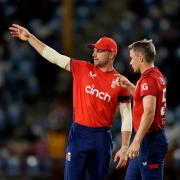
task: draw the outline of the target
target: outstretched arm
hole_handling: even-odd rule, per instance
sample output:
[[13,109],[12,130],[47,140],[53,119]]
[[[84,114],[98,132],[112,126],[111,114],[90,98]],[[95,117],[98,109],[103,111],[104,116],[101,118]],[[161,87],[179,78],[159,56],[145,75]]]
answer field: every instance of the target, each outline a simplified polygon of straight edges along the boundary
[[52,63],[57,65],[66,70],[70,71],[70,57],[65,56],[59,53],[42,42],[32,34],[25,28],[17,24],[11,24],[13,25],[9,27],[10,32],[13,37],[18,38],[23,41],[27,41],[39,54]]
[[119,105],[122,122],[121,129],[121,140],[122,138],[121,147],[119,151],[118,150],[115,156],[114,161],[118,163],[117,164],[116,168],[120,168],[125,166],[127,163],[128,158],[127,153],[128,148],[129,146],[130,140],[132,129],[132,121],[131,104],[129,103],[120,103],[120,107]]

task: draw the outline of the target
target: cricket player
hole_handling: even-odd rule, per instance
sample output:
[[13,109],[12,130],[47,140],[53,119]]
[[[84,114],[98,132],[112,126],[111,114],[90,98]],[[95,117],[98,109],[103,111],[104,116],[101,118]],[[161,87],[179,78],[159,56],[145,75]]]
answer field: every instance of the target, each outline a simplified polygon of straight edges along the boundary
[[74,120],[69,135],[66,157],[64,179],[67,180],[84,180],[87,173],[90,180],[103,180],[107,177],[109,165],[112,153],[112,142],[110,130],[117,105],[119,105],[120,112],[122,119],[122,125],[121,129],[122,139],[122,144],[114,159],[117,163],[117,168],[126,166],[127,160],[127,153],[132,127],[132,120],[130,100],[130,95],[126,88],[117,85],[116,80],[118,72],[113,68],[113,63],[118,51],[116,42],[112,39],[107,37],[103,37],[94,44],[90,44],[88,47],[93,49],[94,66],[86,61],[78,60],[62,55],[39,40],[25,28],[14,23],[9,29],[12,36],[27,42],[42,56],[49,61],[72,73],[73,79],[73,104]]
[[168,148],[168,143],[166,135],[164,129],[165,123],[166,101],[166,83],[163,75],[154,64],[156,53],[155,47],[152,40],[145,40],[147,39],[135,42],[129,45],[130,57],[131,59],[130,64],[135,72],[141,73],[141,76],[136,85],[136,88],[125,76],[119,75],[117,82],[120,86],[126,87],[134,98],[133,115],[133,124],[135,132],[134,138],[127,152],[130,159],[126,175],[126,180],[163,180],[163,169],[165,156],[167,152]]

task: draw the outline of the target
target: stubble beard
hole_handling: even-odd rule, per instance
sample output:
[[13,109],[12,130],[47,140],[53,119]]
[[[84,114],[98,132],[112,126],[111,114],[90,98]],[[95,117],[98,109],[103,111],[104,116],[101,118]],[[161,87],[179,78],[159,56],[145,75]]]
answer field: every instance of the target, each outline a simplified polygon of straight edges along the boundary
[[106,65],[107,67],[108,61],[102,61],[98,60],[96,61],[98,62],[94,61],[94,66],[101,68],[105,67]]

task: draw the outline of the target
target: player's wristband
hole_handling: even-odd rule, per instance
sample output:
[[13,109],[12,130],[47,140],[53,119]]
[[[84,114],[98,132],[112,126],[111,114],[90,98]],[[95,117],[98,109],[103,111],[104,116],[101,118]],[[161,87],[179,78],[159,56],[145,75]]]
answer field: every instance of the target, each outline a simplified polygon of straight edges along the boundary
[[70,62],[70,57],[68,57],[59,53],[50,47],[48,46],[46,46],[43,51],[42,54],[43,57],[52,63],[57,65],[64,69],[65,69],[66,65]]

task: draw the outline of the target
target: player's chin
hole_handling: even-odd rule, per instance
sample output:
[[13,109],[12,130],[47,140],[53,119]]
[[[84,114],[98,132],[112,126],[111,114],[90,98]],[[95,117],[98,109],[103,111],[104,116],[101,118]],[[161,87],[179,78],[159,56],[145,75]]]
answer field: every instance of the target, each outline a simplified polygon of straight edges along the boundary
[[136,68],[132,66],[133,71],[136,73],[137,72],[137,68]]
[[140,70],[138,69],[134,69],[134,73],[140,73]]
[[94,66],[98,66],[99,64],[97,60],[94,60]]

